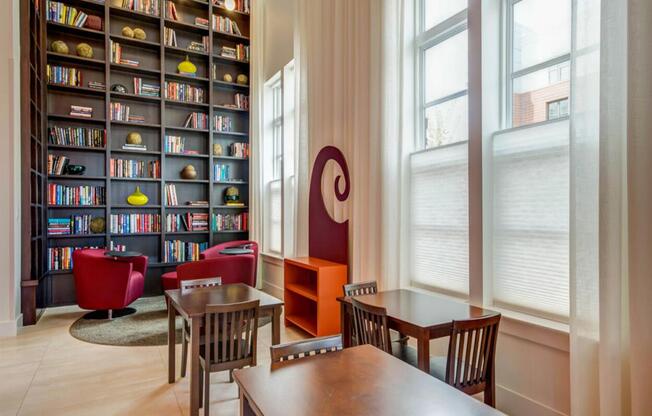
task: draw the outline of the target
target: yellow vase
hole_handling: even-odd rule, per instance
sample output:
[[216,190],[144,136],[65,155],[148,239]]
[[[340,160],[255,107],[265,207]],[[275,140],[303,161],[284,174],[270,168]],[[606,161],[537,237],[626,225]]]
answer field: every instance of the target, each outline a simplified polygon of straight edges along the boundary
[[127,200],[128,204],[136,206],[142,206],[147,204],[148,202],[148,197],[140,191],[140,187],[138,186],[137,185],[135,192],[128,196]]
[[195,65],[190,61],[188,56],[186,56],[185,60],[180,63],[179,64],[177,68],[180,73],[186,74],[193,75],[196,73],[197,69]]

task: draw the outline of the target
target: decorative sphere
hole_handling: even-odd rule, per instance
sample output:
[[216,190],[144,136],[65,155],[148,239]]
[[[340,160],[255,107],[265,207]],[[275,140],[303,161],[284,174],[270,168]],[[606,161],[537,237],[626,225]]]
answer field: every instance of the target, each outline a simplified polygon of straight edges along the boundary
[[129,132],[126,139],[127,144],[136,145],[141,145],[142,143],[142,137],[140,133],[136,132]]
[[135,28],[133,31],[133,34],[135,38],[141,40],[145,40],[147,36],[146,37],[146,33],[143,29],[139,28]]
[[62,54],[68,54],[69,50],[68,45],[64,42],[60,40],[57,40],[51,43],[51,50],[54,52]]
[[248,83],[248,76],[244,74],[239,74],[237,77],[237,83],[243,85],[247,85]]
[[88,58],[92,58],[93,56],[93,48],[89,45],[86,43],[81,43],[77,45],[76,49],[77,55],[83,57]]
[[104,233],[105,229],[105,219],[102,217],[96,217],[90,220],[90,230],[91,232],[96,234],[100,233]]
[[223,149],[221,144],[217,143],[213,145],[213,155],[216,156],[222,156],[223,154]]
[[189,179],[187,180],[195,179],[197,176],[197,172],[194,166],[190,164],[186,166],[185,166],[180,173],[181,178],[184,179]]
[[132,28],[128,26],[124,26],[121,31],[122,35],[126,37],[133,38],[134,36],[134,31]]
[[111,86],[111,90],[115,92],[123,93],[127,93],[128,91],[126,87],[124,85],[120,84],[114,84]]
[[233,76],[229,73],[225,73],[223,77],[223,80],[226,82],[233,82]]

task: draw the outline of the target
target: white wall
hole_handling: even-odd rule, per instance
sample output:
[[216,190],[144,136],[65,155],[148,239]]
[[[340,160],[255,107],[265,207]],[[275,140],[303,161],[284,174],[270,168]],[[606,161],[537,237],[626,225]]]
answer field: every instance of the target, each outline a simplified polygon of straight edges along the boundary
[[0,15],[0,27],[4,27],[3,34],[0,38],[0,106],[0,145],[0,189],[3,193],[0,197],[0,336],[14,335],[21,323],[20,304],[20,161],[20,93],[19,0],[12,0]]

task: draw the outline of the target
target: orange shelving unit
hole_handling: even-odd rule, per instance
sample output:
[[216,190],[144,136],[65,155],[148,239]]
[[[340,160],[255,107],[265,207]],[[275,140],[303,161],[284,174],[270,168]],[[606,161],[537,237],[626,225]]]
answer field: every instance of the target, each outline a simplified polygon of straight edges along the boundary
[[347,265],[311,257],[284,259],[284,276],[285,320],[286,325],[293,324],[314,336],[324,336],[340,333],[340,308],[336,298],[341,295],[343,285],[347,283]]

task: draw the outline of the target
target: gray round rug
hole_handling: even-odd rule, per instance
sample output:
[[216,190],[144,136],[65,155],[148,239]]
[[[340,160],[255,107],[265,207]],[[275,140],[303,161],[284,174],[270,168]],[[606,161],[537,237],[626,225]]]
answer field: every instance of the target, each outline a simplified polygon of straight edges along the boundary
[[[74,338],[90,343],[114,346],[158,346],[167,345],[168,320],[164,297],[159,296],[155,297],[142,298],[129,305],[137,310],[133,314],[109,320],[85,319],[81,317],[71,325],[69,332]],[[177,343],[181,343],[181,328],[182,322],[181,317],[177,317],[176,324],[177,332],[176,337]],[[264,317],[259,320],[259,327],[271,322],[270,318]]]

